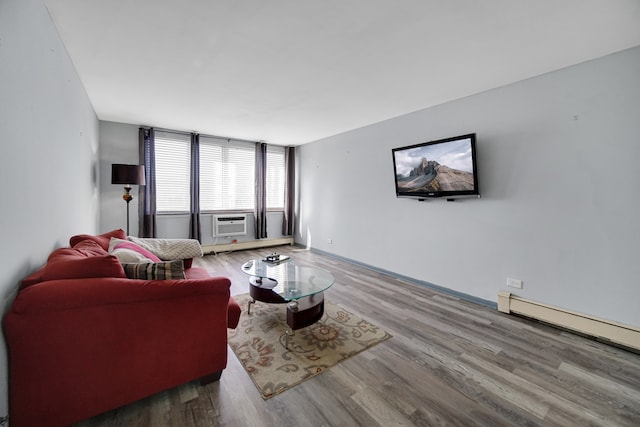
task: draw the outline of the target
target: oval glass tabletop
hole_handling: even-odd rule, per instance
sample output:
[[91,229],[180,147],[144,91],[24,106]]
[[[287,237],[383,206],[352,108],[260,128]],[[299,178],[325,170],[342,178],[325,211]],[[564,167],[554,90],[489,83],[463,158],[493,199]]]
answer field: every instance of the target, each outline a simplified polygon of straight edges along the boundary
[[295,265],[292,261],[284,262],[277,264],[267,263],[259,259],[256,259],[245,262],[242,266],[242,271],[248,275],[260,279],[251,283],[252,286],[269,289],[276,293],[286,300],[294,300],[322,292],[332,286],[335,280],[331,274],[324,270],[312,267],[307,267]]

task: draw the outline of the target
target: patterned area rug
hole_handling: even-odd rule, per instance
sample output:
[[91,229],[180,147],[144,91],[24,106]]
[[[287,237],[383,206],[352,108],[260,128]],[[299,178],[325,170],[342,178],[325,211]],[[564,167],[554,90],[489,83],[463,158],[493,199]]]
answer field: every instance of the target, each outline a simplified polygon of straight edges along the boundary
[[233,297],[241,305],[242,313],[239,326],[234,330],[229,330],[229,345],[248,373],[264,399],[272,397],[300,383],[317,375],[340,362],[389,338],[389,334],[385,331],[325,299],[324,315],[320,321],[306,328],[296,330],[294,336],[289,338],[289,351],[285,347],[285,332],[288,328],[286,321],[286,304],[270,304],[258,302],[251,307],[251,315],[247,314],[248,293]]

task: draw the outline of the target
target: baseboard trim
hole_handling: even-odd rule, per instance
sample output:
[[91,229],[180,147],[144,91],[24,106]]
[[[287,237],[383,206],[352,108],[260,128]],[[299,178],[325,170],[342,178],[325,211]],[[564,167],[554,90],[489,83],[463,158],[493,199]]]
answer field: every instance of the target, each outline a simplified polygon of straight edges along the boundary
[[293,245],[295,240],[291,237],[282,238],[266,239],[246,241],[234,243],[213,245],[203,245],[202,247],[205,254],[225,252],[240,250],[261,248],[284,245]]
[[[358,261],[318,249],[314,248],[308,248],[313,252],[328,256],[366,268],[376,272],[390,276],[396,279],[411,283],[416,285],[425,287],[460,299],[466,301],[485,306],[494,309],[498,308],[495,302],[483,299],[464,293],[460,292],[444,287],[403,275]],[[296,246],[303,247],[302,245],[296,244]]]
[[634,327],[576,312],[521,298],[505,291],[501,291],[498,295],[498,310],[503,313],[520,315],[596,338],[600,340],[625,347],[640,352],[640,329]]

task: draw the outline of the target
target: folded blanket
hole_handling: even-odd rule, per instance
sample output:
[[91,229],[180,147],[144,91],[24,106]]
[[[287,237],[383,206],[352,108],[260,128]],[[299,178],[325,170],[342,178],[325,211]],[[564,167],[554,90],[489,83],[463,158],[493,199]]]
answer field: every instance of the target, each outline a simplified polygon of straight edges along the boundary
[[203,256],[202,248],[198,240],[192,239],[169,239],[141,238],[128,236],[127,239],[136,244],[144,248],[163,260],[171,260],[186,259]]

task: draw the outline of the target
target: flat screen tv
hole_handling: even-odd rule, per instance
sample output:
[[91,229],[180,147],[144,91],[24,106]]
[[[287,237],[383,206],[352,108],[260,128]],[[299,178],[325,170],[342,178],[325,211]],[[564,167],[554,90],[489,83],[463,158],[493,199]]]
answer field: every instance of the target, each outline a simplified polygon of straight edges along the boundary
[[420,199],[443,197],[451,200],[461,196],[479,196],[478,177],[476,163],[476,137],[475,133],[432,141],[405,147],[396,148],[392,150],[395,178],[396,197],[408,197]]

